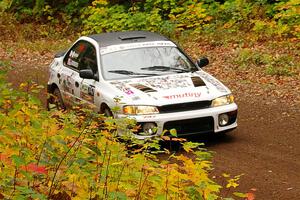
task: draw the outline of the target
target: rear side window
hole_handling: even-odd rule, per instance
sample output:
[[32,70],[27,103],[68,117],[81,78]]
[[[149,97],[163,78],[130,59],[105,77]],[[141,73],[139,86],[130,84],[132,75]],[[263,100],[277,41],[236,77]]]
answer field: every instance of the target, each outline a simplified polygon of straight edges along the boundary
[[64,64],[67,66],[72,68],[76,70],[89,69],[90,69],[96,74],[98,70],[97,66],[96,51],[93,45],[85,41],[80,41],[75,44],[67,54],[64,59]]

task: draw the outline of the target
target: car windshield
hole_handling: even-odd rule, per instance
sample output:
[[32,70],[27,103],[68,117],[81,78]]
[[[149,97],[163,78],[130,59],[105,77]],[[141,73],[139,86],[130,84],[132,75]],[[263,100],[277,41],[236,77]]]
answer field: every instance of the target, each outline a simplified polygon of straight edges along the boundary
[[102,55],[102,72],[104,79],[108,80],[123,79],[139,77],[155,76],[178,73],[192,72],[198,70],[196,66],[180,51],[175,47],[149,47],[145,48],[139,48],[119,51]]

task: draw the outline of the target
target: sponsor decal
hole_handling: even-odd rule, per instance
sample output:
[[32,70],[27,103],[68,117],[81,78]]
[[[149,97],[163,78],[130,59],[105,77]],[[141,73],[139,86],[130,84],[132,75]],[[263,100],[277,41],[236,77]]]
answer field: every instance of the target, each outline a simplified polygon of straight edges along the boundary
[[136,101],[141,99],[141,98],[137,96],[135,96],[131,98],[133,99],[131,100]]
[[190,77],[192,77],[190,75],[186,74],[185,75],[167,76],[151,78],[140,79],[139,83],[137,83],[131,80],[121,81],[115,81],[111,82],[111,84],[128,95],[131,95],[135,93],[130,89],[129,85],[146,93],[156,92],[156,90],[165,90],[179,88],[194,87],[193,83]]
[[134,94],[134,92],[128,88],[124,88],[123,91],[125,94],[130,95]]
[[143,118],[146,119],[152,119],[157,117],[153,115],[152,115],[144,115]]
[[95,91],[93,86],[83,85],[82,86],[80,92],[80,97],[84,100],[89,101],[87,102],[92,102],[93,104],[94,100],[94,95]]
[[72,50],[69,55],[71,58],[78,58],[79,54],[77,53],[73,50]]
[[49,79],[53,79],[55,77],[55,73],[56,72],[52,71],[51,70]]
[[154,41],[152,42],[145,42],[137,43],[127,44],[113,45],[106,47],[101,48],[100,50],[100,54],[102,55],[118,51],[132,49],[144,47],[156,47],[163,46],[176,47],[176,46],[173,42],[169,41]]
[[77,69],[79,64],[78,63],[78,62],[75,61],[70,58],[68,58],[67,63],[67,65],[76,67]]
[[65,76],[63,79],[63,90],[68,93],[74,94],[74,80],[70,77],[72,76]]
[[126,86],[126,83],[129,83],[125,81],[124,82],[114,81],[116,82],[111,82],[111,84],[115,86],[115,87],[123,92],[128,95],[133,95],[134,93],[130,88]]
[[185,92],[187,93],[177,94],[164,96],[162,97],[170,100],[176,99],[187,98],[192,97],[197,98],[201,96],[201,93],[199,92]]
[[218,81],[208,74],[202,71],[196,71],[198,72],[194,72],[197,73],[202,78],[216,87],[218,91],[219,90],[221,92],[227,92],[226,88]]
[[187,74],[183,75],[176,75],[159,77],[151,78],[140,79],[138,84],[134,80],[115,81],[109,82],[113,85],[120,90],[131,94],[132,91],[130,89],[127,85],[129,85],[144,92],[157,92],[154,90],[158,89],[165,90],[177,88],[193,87],[193,84],[190,78],[190,75]]
[[166,90],[176,88],[182,88],[194,86],[191,80],[189,78],[190,76],[186,74],[185,75],[169,76],[160,77],[156,77],[154,78],[141,80],[141,82],[143,82],[150,87],[157,89]]

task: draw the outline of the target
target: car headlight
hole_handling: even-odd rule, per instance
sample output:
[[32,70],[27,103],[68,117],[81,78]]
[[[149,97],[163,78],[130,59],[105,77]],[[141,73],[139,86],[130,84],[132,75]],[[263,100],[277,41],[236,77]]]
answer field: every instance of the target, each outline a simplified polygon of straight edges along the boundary
[[141,115],[152,114],[156,114],[160,112],[158,110],[157,107],[153,106],[124,106],[123,109],[123,113],[127,115]]
[[220,97],[219,97],[213,100],[211,106],[214,107],[225,105],[227,105],[233,103],[234,103],[234,96],[231,94],[227,95],[224,96]]

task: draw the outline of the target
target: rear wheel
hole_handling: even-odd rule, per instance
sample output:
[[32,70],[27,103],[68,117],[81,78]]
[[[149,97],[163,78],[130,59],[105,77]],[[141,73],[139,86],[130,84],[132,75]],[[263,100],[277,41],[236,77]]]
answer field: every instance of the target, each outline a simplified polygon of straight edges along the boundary
[[51,103],[54,104],[55,104],[56,108],[59,110],[65,110],[66,108],[63,101],[60,91],[58,88],[55,88],[52,94],[53,96],[51,98]]

